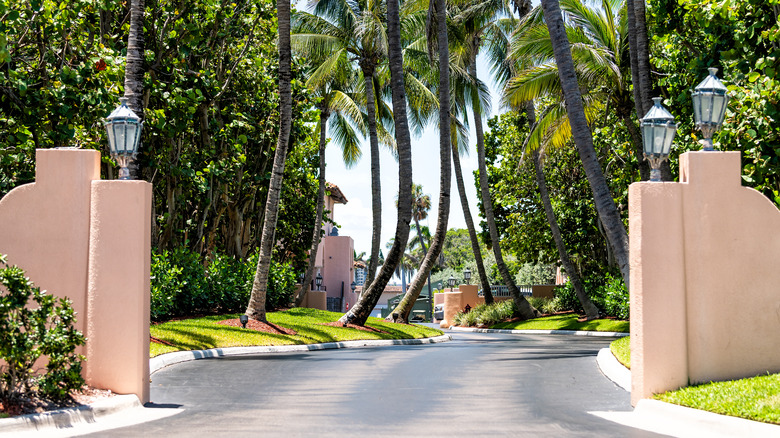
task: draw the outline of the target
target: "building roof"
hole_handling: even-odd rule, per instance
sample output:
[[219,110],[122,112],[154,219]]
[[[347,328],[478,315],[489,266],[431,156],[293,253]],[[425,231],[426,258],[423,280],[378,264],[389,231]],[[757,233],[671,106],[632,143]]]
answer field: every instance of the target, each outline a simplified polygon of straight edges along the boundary
[[330,196],[336,203],[345,204],[349,201],[347,199],[344,195],[339,188],[339,187],[334,184],[328,182],[326,185],[326,190],[330,191]]

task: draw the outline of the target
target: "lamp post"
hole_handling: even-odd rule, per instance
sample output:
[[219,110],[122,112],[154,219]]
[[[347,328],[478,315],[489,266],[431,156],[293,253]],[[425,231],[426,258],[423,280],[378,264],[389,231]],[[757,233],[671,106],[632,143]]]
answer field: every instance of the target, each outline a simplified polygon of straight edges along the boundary
[[450,291],[451,293],[456,280],[452,274],[451,275],[448,280],[448,284],[450,287]]
[[115,159],[120,167],[119,176],[119,180],[127,180],[131,179],[128,167],[131,161],[136,156],[143,124],[141,120],[126,104],[128,100],[125,96],[120,99],[120,104],[104,121],[104,125],[108,135],[109,148],[111,156]]
[[700,142],[702,143],[704,151],[714,151],[712,137],[722,123],[729,98],[726,88],[716,75],[718,68],[710,67],[709,74],[694,90],[692,96],[696,126],[700,129],[704,138]]
[[471,273],[470,269],[466,268],[463,272],[464,280],[468,286],[469,283],[470,284]]
[[319,271],[315,279],[315,284],[317,288],[318,292],[319,291],[323,281],[323,278],[320,272]]
[[644,150],[644,155],[651,165],[651,176],[650,181],[658,182],[661,181],[661,173],[659,168],[662,162],[668,158],[672,143],[676,133],[677,126],[674,121],[674,117],[662,106],[660,97],[653,98],[654,105],[640,121],[642,133]]

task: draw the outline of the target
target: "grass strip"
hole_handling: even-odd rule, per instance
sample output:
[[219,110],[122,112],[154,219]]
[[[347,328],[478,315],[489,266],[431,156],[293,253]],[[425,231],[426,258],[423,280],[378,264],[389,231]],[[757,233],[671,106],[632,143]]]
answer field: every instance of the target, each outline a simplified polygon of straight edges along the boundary
[[654,396],[657,400],[716,413],[768,423],[780,424],[780,374],[769,374],[750,378],[723,382],[715,382],[687,387]]
[[524,321],[514,322],[503,322],[492,326],[493,329],[532,330],[562,330],[585,331],[628,332],[629,332],[629,322],[627,321],[608,319],[599,319],[590,321],[578,322],[578,315],[571,313],[538,318]]
[[619,362],[626,367],[630,369],[630,356],[631,358],[630,349],[630,338],[631,337],[627,336],[616,340],[610,343],[610,349],[612,353]]
[[409,325],[390,323],[378,318],[369,317],[366,325],[387,333],[370,332],[351,328],[325,326],[320,324],[337,321],[343,313],[301,308],[296,308],[285,311],[268,313],[267,318],[270,323],[282,326],[296,331],[297,335],[272,334],[218,324],[219,321],[238,318],[239,314],[220,315],[166,322],[149,327],[151,336],[174,345],[165,345],[153,342],[150,346],[151,357],[175,351],[194,350],[240,346],[259,346],[309,344],[354,340],[395,339],[410,339],[431,337],[444,334],[439,330],[417,325]]

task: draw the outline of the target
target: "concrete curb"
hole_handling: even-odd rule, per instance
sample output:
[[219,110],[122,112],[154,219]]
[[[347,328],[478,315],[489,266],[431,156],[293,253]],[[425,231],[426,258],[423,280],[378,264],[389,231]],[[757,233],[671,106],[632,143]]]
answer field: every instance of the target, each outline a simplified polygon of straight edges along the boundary
[[604,337],[622,337],[629,336],[629,333],[619,332],[607,332],[585,331],[559,330],[515,330],[493,329],[486,329],[466,327],[451,327],[448,329],[453,331],[468,332],[489,333],[510,334],[551,334],[570,335],[581,336]]
[[776,425],[723,415],[667,403],[658,400],[641,399],[634,410],[635,415],[641,416],[643,422],[653,427],[651,431],[682,437],[734,437],[739,436],[756,438],[780,436],[780,425]]
[[444,334],[438,337],[415,339],[367,340],[361,340],[299,345],[271,346],[232,347],[203,350],[173,352],[161,355],[150,359],[150,374],[170,365],[189,361],[209,358],[245,355],[263,353],[281,353],[323,350],[345,348],[374,347],[400,345],[417,345],[430,344],[450,341],[452,336]]
[[68,408],[37,414],[31,414],[10,418],[0,419],[0,435],[23,432],[33,430],[39,430],[45,428],[55,428],[60,429],[73,427],[82,424],[94,423],[100,418],[129,409],[143,407],[135,394],[117,395],[88,405],[72,408]]
[[597,363],[601,371],[606,377],[625,390],[631,392],[631,371],[617,360],[609,348],[602,348],[597,355]]

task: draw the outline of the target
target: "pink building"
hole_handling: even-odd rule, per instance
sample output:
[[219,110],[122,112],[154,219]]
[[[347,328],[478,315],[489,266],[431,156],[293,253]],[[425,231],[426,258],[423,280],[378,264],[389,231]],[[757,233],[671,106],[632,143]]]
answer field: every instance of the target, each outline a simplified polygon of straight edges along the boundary
[[[321,289],[326,292],[327,302],[327,310],[336,311],[346,311],[348,307],[354,305],[359,295],[351,290],[351,285],[354,280],[353,256],[354,252],[354,241],[350,236],[338,236],[338,229],[330,223],[326,223],[323,228],[325,235],[319,245],[316,257],[315,268],[323,277]],[[333,220],[335,204],[347,204],[347,199],[336,185],[328,183],[325,201],[325,208],[329,213],[329,217]]]

